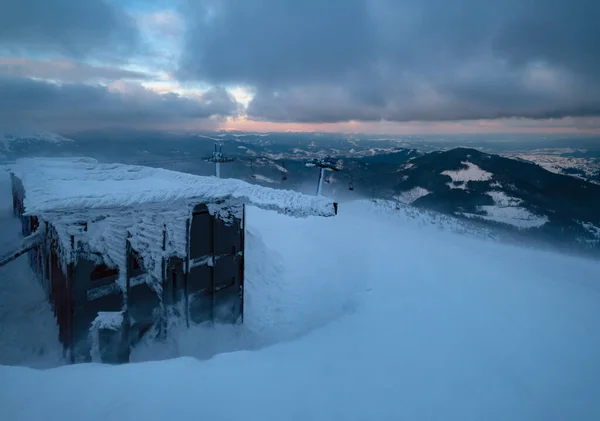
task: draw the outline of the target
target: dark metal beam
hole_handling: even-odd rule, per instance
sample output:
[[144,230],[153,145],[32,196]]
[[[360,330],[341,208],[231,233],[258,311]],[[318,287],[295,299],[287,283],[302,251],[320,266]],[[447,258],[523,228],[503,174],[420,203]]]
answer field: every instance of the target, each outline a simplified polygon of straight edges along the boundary
[[33,249],[38,247],[40,245],[42,238],[42,232],[37,232],[29,236],[24,239],[19,246],[8,252],[0,255],[0,267],[1,267],[15,260],[22,255]]

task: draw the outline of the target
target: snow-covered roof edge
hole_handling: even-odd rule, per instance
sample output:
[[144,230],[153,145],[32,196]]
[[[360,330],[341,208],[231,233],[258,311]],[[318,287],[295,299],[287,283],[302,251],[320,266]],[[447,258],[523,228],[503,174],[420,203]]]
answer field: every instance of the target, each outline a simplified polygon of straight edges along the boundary
[[64,211],[90,209],[103,209],[133,207],[163,203],[171,206],[175,203],[195,201],[199,203],[210,203],[223,200],[233,199],[262,208],[298,217],[317,216],[332,216],[336,214],[336,203],[324,197],[311,196],[288,190],[281,190],[255,185],[236,179],[220,179],[177,172],[165,169],[123,164],[103,164],[91,158],[23,158],[8,166],[9,171],[22,181],[25,192],[25,213],[32,214],[53,211]]

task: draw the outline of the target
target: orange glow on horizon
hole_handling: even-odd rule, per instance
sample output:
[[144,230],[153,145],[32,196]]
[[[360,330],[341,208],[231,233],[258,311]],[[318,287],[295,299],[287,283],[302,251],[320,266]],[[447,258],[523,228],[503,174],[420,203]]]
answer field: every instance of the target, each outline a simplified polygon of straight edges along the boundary
[[544,121],[536,122],[528,119],[527,125],[512,125],[508,122],[497,120],[484,120],[461,122],[408,122],[404,123],[394,122],[363,122],[323,123],[312,124],[306,123],[285,123],[247,120],[243,119],[229,119],[218,127],[222,130],[236,130],[254,132],[315,132],[348,133],[366,133],[380,135],[459,134],[491,134],[495,133],[522,134],[600,134],[600,124],[596,127],[578,127],[574,126],[554,127],[544,127]]

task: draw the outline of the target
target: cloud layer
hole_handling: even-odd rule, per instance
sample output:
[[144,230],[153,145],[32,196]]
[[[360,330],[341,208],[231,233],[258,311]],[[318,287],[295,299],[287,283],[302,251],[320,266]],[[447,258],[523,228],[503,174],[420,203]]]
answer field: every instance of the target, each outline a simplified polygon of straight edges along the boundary
[[276,0],[223,0],[195,2],[186,9],[189,30],[179,76],[219,84],[246,85],[256,88],[256,95],[248,109],[248,117],[259,120],[298,122],[376,121],[447,120],[512,117],[543,118],[600,115],[600,32],[595,16],[600,16],[600,3],[594,0],[506,0],[492,3],[475,0]]
[[185,124],[195,121],[221,116],[232,115],[238,113],[238,105],[228,92],[222,89],[213,89],[198,98],[188,98],[172,93],[160,95],[135,83],[120,81],[111,83],[107,86],[79,84],[59,84],[29,79],[0,76],[0,126],[8,127],[19,126],[55,129],[76,128],[81,129],[112,126],[167,127],[174,124]]
[[139,41],[137,28],[134,19],[114,2],[103,0],[7,0],[0,2],[0,49],[13,55],[26,54],[58,55],[62,57],[83,58],[87,57],[120,58],[135,51]]
[[[475,0],[117,0],[17,0],[0,2],[0,124],[13,122],[62,126],[174,124],[242,115],[256,122],[286,123],[393,122],[430,122],[521,117],[531,119],[600,117],[600,32],[597,21],[600,11],[600,2],[593,0],[510,0],[491,2]],[[223,87],[233,92],[252,92],[252,99],[244,110]],[[139,83],[179,92],[160,95],[142,87]],[[207,90],[201,97],[191,92]]]
[[95,66],[68,59],[36,60],[19,57],[0,57],[0,75],[44,79],[49,79],[54,81],[71,82],[84,82],[111,81],[123,79],[130,79],[141,80],[148,79],[149,75],[142,72],[127,70],[118,67],[102,66]]

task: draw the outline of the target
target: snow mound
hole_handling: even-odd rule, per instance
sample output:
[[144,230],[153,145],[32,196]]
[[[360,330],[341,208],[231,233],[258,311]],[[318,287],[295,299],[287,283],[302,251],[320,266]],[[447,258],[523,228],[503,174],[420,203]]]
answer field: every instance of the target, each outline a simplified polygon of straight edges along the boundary
[[460,162],[468,168],[464,169],[461,169],[457,171],[452,171],[446,170],[440,174],[449,176],[452,180],[452,182],[446,184],[451,188],[465,189],[469,181],[487,181],[492,178],[493,174],[486,171],[471,162],[465,161]]
[[98,312],[96,319],[92,323],[91,329],[102,329],[117,330],[123,323],[124,318],[122,312]]
[[118,164],[102,164],[90,158],[59,159],[47,158],[28,158],[19,160],[9,168],[21,179],[25,188],[25,212],[31,214],[57,210],[106,208],[125,207],[158,203],[170,204],[193,199],[198,202],[212,202],[233,198],[267,209],[275,210],[294,216],[305,217],[310,215],[331,216],[335,214],[333,203],[328,198],[310,196],[286,190],[278,190],[250,184],[236,179],[218,179],[214,177],[206,177],[156,168]]

